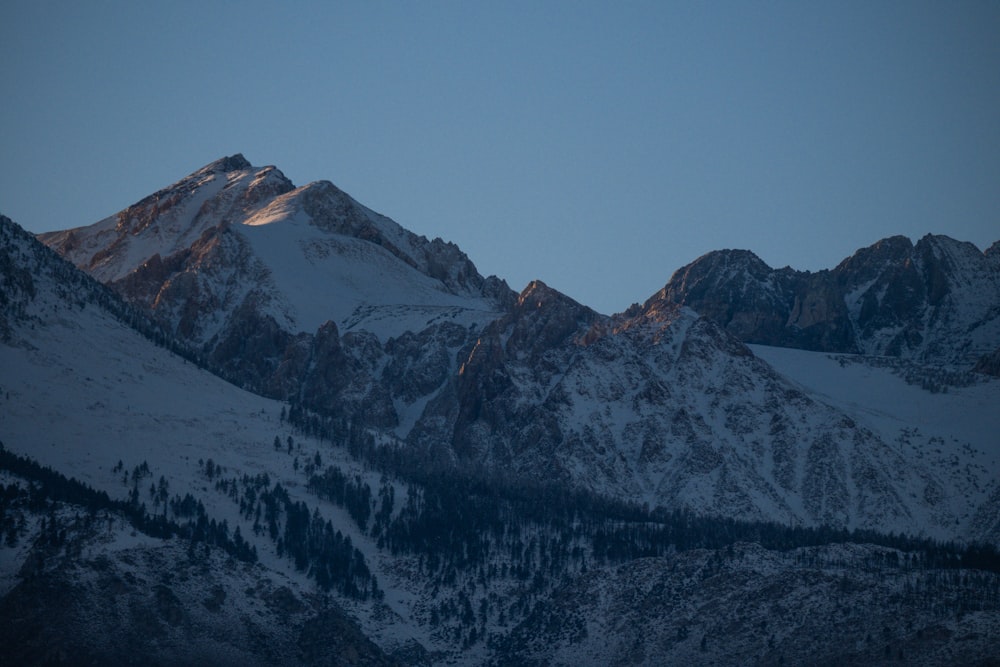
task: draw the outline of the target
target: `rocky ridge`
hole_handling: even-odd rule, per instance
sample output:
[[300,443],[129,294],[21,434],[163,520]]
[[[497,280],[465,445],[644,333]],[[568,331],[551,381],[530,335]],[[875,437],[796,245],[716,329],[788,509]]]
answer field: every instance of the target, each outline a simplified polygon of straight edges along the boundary
[[902,235],[885,239],[858,251],[833,269],[814,273],[772,268],[747,250],[713,251],[676,271],[666,286],[650,300],[689,306],[745,342],[822,351],[894,356],[929,363],[971,367],[985,356],[995,352],[1000,335],[1000,255],[995,244],[984,253],[973,245],[942,236],[927,235],[914,244]]
[[915,462],[875,432],[788,382],[735,338],[690,309],[656,301],[622,316],[604,317],[537,282],[526,287],[513,311],[485,328],[448,388],[431,401],[407,438],[410,446],[433,451],[450,442],[447,453],[466,463],[540,479],[557,479],[619,498],[747,520],[776,520],[783,523],[897,530],[943,536],[953,533],[959,515],[964,532],[992,485],[985,467],[978,469],[974,484],[945,476],[931,465]]

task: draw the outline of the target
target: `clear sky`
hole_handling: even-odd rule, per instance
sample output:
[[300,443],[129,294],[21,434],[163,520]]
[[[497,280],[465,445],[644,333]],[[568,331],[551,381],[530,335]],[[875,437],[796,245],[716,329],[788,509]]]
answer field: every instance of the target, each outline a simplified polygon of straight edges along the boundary
[[255,165],[275,164],[298,185],[324,178],[418,234],[454,241],[484,273],[500,275],[517,291],[535,277],[604,313],[650,297],[681,266],[715,248],[747,248],[772,265],[819,271],[887,235],[946,234],[984,248],[1000,238],[1000,2],[841,1],[639,2],[532,1],[310,2],[148,2],[1,0],[0,10],[0,211],[34,232],[91,224],[224,155],[241,152]]

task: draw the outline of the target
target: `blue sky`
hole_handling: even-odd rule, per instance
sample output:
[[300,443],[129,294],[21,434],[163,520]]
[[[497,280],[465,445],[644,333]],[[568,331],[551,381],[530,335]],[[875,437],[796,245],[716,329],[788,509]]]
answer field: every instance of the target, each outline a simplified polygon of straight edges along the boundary
[[715,248],[747,248],[772,265],[819,271],[885,236],[942,233],[987,248],[1000,234],[1000,2],[553,2],[183,2],[59,2],[7,0],[0,5],[0,212],[36,232],[94,223],[221,156],[241,152],[255,165],[275,164],[298,185],[325,178],[414,232],[456,242],[485,274],[498,274],[518,290],[536,278],[605,313],[648,298],[682,265]]

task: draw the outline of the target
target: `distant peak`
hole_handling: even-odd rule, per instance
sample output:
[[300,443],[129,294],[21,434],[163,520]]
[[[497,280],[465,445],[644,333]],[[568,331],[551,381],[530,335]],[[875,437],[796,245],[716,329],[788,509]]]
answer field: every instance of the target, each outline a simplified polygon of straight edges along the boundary
[[677,270],[671,278],[664,290],[669,290],[671,285],[700,280],[708,276],[714,276],[714,282],[732,279],[734,275],[749,275],[760,278],[769,274],[774,270],[752,251],[739,249],[723,249],[709,252]]
[[539,290],[546,290],[550,289],[542,280],[536,279],[528,283],[523,291],[525,294],[529,294],[534,291]]
[[346,194],[329,180],[317,180],[306,184],[301,188],[304,191],[314,192],[320,194],[326,194],[339,195]]
[[707,258],[711,257],[712,261],[721,262],[727,265],[744,266],[752,266],[756,268],[771,269],[771,267],[752,251],[745,249],[725,249],[706,254],[703,258]]
[[519,297],[519,303],[522,305],[532,300],[537,301],[539,306],[545,301],[560,296],[558,292],[549,287],[542,281],[535,279],[531,281],[522,291]]
[[905,257],[910,255],[915,247],[912,241],[909,237],[902,235],[895,235],[878,241],[867,249],[862,249],[857,252],[863,252],[870,250],[883,257]]
[[251,163],[244,157],[242,153],[238,153],[231,156],[221,158],[203,167],[199,172],[224,173],[234,171],[244,170],[253,168]]
[[924,245],[940,248],[964,249],[966,251],[971,252],[975,249],[974,255],[982,253],[976,245],[967,241],[961,241],[947,235],[935,234],[927,234],[919,240],[915,247],[920,247]]
[[536,280],[530,282],[519,295],[517,303],[518,308],[524,310],[533,310],[556,307],[565,308],[593,313],[592,310],[559,291],[550,287],[540,280]]

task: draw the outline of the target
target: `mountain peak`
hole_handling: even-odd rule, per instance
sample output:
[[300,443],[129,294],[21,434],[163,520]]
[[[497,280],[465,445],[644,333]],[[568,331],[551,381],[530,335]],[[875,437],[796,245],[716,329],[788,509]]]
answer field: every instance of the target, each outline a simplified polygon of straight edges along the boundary
[[742,283],[749,277],[758,279],[771,273],[772,269],[752,251],[739,249],[724,249],[707,253],[674,272],[668,283],[654,298],[668,298],[679,290],[685,292],[717,287],[721,284]]
[[517,298],[517,312],[525,313],[535,310],[546,310],[551,311],[556,310],[568,312],[580,313],[589,318],[597,315],[594,311],[556,289],[550,287],[540,280],[532,280],[521,292]]
[[699,264],[709,263],[718,266],[722,266],[734,268],[742,268],[770,270],[770,267],[760,257],[750,250],[744,249],[723,249],[707,253],[688,266],[692,266]]
[[[228,340],[223,350],[236,350],[248,330],[265,330],[267,317],[287,336],[310,333],[329,319],[344,331],[363,328],[383,338],[425,326],[428,320],[445,315],[478,325],[513,299],[498,282],[485,279],[457,246],[419,236],[366,207],[328,181],[316,181],[298,188],[274,166],[255,167],[241,153],[218,159],[105,220],[89,226],[42,235],[41,240],[92,275],[157,313],[158,317],[194,345],[213,349]],[[252,313],[259,318],[242,329],[236,328],[239,313]]]
[[725,328],[734,317],[739,318],[736,310],[737,304],[751,304],[751,308],[758,308],[761,304],[773,300],[769,290],[760,287],[775,271],[750,250],[726,249],[709,252],[676,271],[665,286],[644,304],[644,309],[664,309],[666,303],[672,303],[680,306],[698,304],[697,311],[719,321]]
[[195,173],[224,173],[249,169],[253,168],[250,162],[244,157],[242,153],[238,153],[230,156],[223,157],[210,163],[204,167],[200,169]]
[[518,306],[521,307],[530,302],[534,301],[536,307],[542,307],[544,303],[554,298],[564,296],[540,280],[536,279],[531,281],[522,291],[518,298]]
[[996,259],[970,243],[944,236],[927,234],[915,243],[904,235],[890,236],[858,250],[831,270],[809,272],[771,268],[750,251],[726,250],[711,252],[675,272],[668,284],[644,305],[647,310],[668,303],[688,306],[746,342],[826,351],[900,356],[942,363],[968,364],[994,348],[1000,324],[994,309],[1000,283]]
[[956,258],[964,257],[968,260],[977,261],[984,253],[972,242],[958,240],[946,235],[927,234],[918,241],[915,247],[918,252],[928,247],[936,257],[951,256]]

